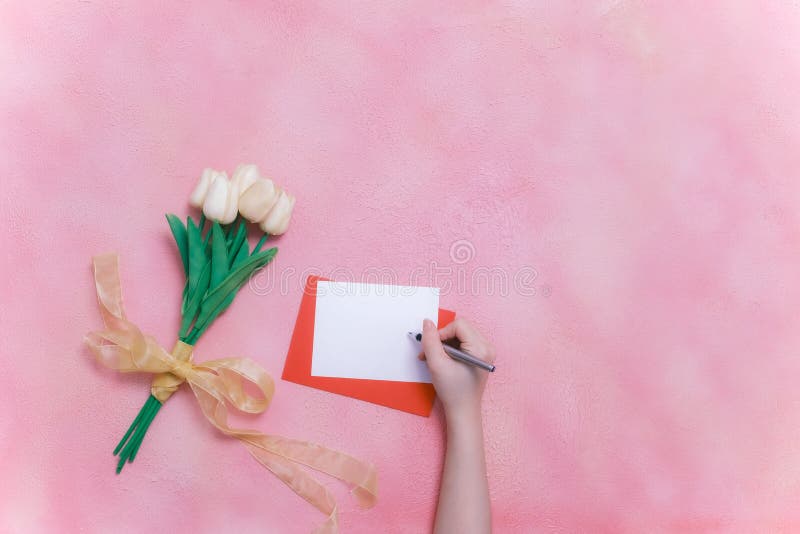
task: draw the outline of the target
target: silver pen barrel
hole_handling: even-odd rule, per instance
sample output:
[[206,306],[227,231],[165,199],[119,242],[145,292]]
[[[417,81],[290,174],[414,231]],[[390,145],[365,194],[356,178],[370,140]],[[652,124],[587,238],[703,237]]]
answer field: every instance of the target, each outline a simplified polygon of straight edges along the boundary
[[445,351],[451,358],[476,366],[489,372],[495,372],[495,366],[486,362],[467,353],[444,343],[443,347]]

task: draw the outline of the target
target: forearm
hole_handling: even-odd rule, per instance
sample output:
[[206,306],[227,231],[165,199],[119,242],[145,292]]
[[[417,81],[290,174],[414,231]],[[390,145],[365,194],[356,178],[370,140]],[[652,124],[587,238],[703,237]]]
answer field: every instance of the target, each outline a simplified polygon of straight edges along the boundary
[[488,533],[491,529],[490,508],[485,463],[482,426],[480,410],[477,406],[475,409],[446,414],[447,438],[444,468],[434,530],[437,534],[457,533],[469,534]]

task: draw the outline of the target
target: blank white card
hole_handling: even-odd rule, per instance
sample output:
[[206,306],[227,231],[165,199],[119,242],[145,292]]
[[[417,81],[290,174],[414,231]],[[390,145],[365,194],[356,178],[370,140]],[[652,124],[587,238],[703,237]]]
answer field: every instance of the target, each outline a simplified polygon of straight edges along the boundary
[[420,331],[425,317],[437,322],[439,303],[439,288],[319,281],[317,285],[312,364],[312,375],[316,376],[431,383],[431,379],[425,362],[417,359],[422,346],[406,333]]

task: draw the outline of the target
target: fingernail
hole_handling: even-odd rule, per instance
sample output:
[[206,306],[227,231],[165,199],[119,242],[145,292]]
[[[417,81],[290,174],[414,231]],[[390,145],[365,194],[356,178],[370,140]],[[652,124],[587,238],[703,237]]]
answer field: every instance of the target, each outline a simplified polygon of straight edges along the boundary
[[425,319],[423,322],[423,329],[426,329],[435,328],[435,325],[432,320],[428,319]]

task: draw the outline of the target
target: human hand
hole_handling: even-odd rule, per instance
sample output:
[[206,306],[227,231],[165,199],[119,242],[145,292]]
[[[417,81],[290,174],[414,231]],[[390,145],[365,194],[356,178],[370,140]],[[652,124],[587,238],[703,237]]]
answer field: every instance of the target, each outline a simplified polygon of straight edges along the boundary
[[479,414],[481,399],[488,375],[484,370],[452,359],[443,349],[441,341],[455,339],[460,343],[459,348],[474,356],[490,363],[494,363],[495,357],[494,347],[469,323],[461,318],[457,318],[452,322],[438,331],[433,322],[427,319],[423,322],[422,343],[424,352],[418,356],[427,362],[436,392],[443,404],[446,416],[461,414]]

